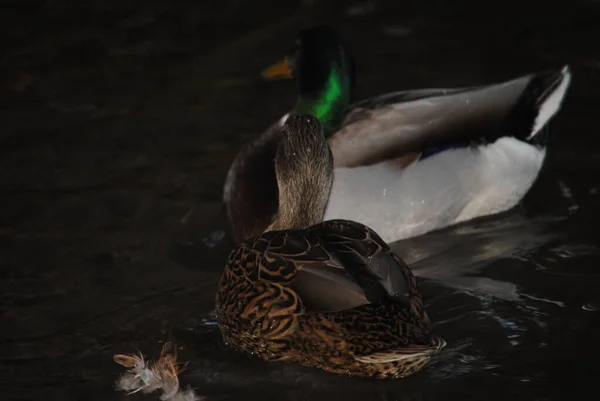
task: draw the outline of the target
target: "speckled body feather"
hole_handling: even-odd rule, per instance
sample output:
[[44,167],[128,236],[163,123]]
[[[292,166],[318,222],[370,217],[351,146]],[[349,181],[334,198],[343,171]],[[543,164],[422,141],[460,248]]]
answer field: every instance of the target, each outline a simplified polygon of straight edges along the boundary
[[359,223],[343,220],[333,220],[321,223],[304,230],[271,231],[245,241],[231,253],[219,286],[216,301],[217,317],[225,342],[233,347],[267,361],[285,361],[322,369],[329,372],[378,378],[401,378],[416,372],[425,366],[432,355],[444,347],[445,342],[432,333],[430,320],[425,310],[412,272],[390,249],[374,231]]

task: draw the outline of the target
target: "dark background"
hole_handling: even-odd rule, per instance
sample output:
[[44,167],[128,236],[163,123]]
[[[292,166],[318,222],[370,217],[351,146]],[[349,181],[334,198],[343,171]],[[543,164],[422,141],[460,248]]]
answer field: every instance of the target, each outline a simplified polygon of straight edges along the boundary
[[[600,2],[596,1],[353,1],[116,1],[0,1],[0,245],[0,397],[4,400],[105,400],[126,397],[111,388],[122,368],[112,362],[111,354],[140,350],[156,358],[162,340],[175,340],[182,348],[181,357],[191,362],[181,381],[215,400],[319,400],[580,399],[597,381],[600,332],[598,314],[599,149],[596,145],[600,75]],[[424,372],[402,381],[378,382],[350,379],[286,365],[267,365],[226,350],[210,314],[217,281],[230,245],[220,201],[224,176],[240,145],[261,132],[295,104],[294,82],[262,82],[259,71],[286,54],[299,29],[321,23],[332,24],[349,45],[358,65],[357,99],[402,89],[486,84],[569,63],[574,77],[562,111],[554,121],[547,161],[538,181],[521,206],[511,212],[397,244],[397,250],[413,264],[433,319],[450,345],[438,361]]]

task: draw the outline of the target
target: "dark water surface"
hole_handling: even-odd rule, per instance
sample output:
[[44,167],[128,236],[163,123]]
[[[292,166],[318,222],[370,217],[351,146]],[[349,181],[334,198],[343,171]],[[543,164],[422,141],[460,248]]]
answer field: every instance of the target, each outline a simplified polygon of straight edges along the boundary
[[[346,2],[336,1],[272,2],[238,0],[213,3],[120,0],[90,3],[12,0],[1,6],[0,122],[0,289],[0,400],[89,400],[142,399],[114,392],[111,385],[123,369],[112,361],[112,353],[139,351],[156,358],[162,341],[172,340],[182,347],[181,358],[191,362],[180,380],[211,400],[277,400],[569,400],[596,397],[600,334],[599,210],[600,154],[597,144],[600,88],[599,1],[541,2],[399,1]],[[260,82],[259,71],[286,52],[298,29],[320,22],[332,23],[346,39],[356,57],[359,69],[358,98],[401,89],[482,84],[568,63],[573,65],[573,82],[562,112],[554,121],[547,162],[535,186],[520,206],[509,212],[392,245],[414,268],[438,333],[448,341],[448,348],[424,371],[404,380],[380,382],[348,378],[283,364],[266,364],[225,349],[211,314],[216,284],[230,246],[220,202],[223,178],[238,148],[290,108],[295,97],[293,82]]]

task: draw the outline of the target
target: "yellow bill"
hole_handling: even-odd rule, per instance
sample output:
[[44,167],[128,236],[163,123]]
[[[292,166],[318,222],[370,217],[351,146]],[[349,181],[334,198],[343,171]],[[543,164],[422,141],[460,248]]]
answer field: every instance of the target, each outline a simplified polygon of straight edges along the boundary
[[263,78],[267,80],[282,79],[290,79],[293,77],[292,73],[292,69],[290,64],[287,58],[286,58],[274,64],[263,70],[261,74]]

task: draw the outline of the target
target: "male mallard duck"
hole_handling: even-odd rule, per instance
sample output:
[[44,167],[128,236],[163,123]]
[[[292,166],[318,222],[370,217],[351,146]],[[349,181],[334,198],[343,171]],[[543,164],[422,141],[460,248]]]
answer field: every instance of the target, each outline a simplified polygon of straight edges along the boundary
[[444,340],[432,334],[430,320],[425,310],[412,272],[373,230],[357,222],[345,220],[322,221],[333,178],[333,157],[318,119],[308,115],[295,115],[288,118],[282,128],[283,135],[276,150],[275,167],[279,199],[279,214],[264,234],[244,240],[230,255],[216,295],[217,320],[226,344],[269,361],[287,361],[336,373],[382,378],[403,377],[422,369],[432,355],[445,346]]
[[300,93],[296,106],[260,136],[244,146],[235,159],[228,173],[224,189],[225,207],[235,241],[262,233],[273,221],[277,213],[277,189],[273,163],[283,124],[289,115],[303,113],[317,116],[323,125],[335,161],[335,177],[324,219],[350,218],[373,228],[388,243],[481,216],[502,212],[515,206],[531,187],[542,166],[547,138],[544,128],[559,109],[570,82],[569,66],[525,76],[502,83],[461,89],[427,89],[392,93],[359,102],[347,107],[353,92],[354,72],[353,61],[335,33],[326,26],[303,31],[297,40],[291,58],[263,72],[268,77],[293,72]]

